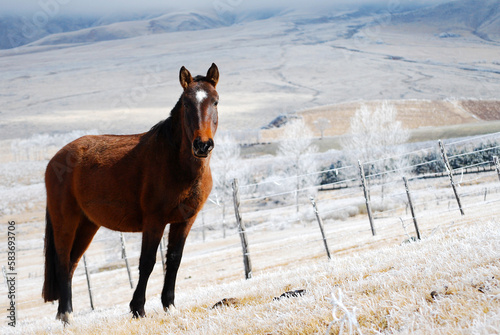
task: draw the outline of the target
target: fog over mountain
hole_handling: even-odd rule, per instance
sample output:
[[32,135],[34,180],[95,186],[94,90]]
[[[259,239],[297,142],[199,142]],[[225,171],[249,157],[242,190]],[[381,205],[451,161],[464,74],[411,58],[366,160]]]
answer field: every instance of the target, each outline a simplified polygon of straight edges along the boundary
[[93,0],[84,1],[80,0],[2,0],[2,10],[3,14],[28,15],[41,10],[48,12],[57,12],[57,14],[85,14],[104,15],[112,13],[134,13],[172,10],[207,11],[211,9],[223,9],[235,11],[248,11],[261,10],[267,8],[295,9],[328,8],[371,6],[398,8],[418,7],[428,5],[436,5],[450,0],[325,0],[280,0],[271,2],[264,0],[245,1],[241,0],[185,0],[181,2],[169,2],[162,0],[144,0],[139,2],[135,0],[109,0],[105,1]]
[[[277,1],[279,2],[234,0],[196,1],[188,0],[178,4],[158,0],[134,1],[130,0],[120,1],[116,0],[106,1],[29,0],[21,2],[12,0],[4,0],[0,14],[0,49],[15,48],[41,39],[45,37],[84,30],[80,33],[73,33],[66,36],[54,36],[40,43],[44,44],[79,43],[128,38],[143,35],[177,31],[209,29],[236,24],[246,21],[264,19],[286,12],[295,11],[327,14],[331,16],[349,10],[359,16],[373,15],[382,12],[394,14],[432,6],[442,1],[389,0],[381,1],[368,0],[350,1],[337,1],[333,2],[324,0],[308,1]],[[118,28],[114,23],[124,23]]]

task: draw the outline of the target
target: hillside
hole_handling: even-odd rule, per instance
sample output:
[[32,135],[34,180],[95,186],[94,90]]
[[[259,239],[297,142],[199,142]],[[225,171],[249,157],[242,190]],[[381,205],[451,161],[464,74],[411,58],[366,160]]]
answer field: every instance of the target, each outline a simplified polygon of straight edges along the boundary
[[430,8],[424,8],[409,12],[395,15],[392,20],[392,25],[411,25],[418,24],[434,30],[441,38],[457,37],[464,32],[468,33],[472,33],[487,41],[500,41],[500,2],[496,0],[460,0],[438,5]]
[[[105,15],[91,14],[66,14],[56,15],[52,12],[44,13],[38,9],[31,17],[27,14],[19,15],[0,13],[0,49],[6,49],[17,48],[49,36],[56,36],[79,31],[89,28],[101,28],[119,22],[129,22],[144,19],[152,15],[146,12],[141,14],[127,14],[115,15],[109,14]],[[38,14],[43,21],[39,22],[35,20],[38,17],[34,14]]]
[[[488,1],[486,7],[476,6],[470,1],[458,1],[424,8],[365,8],[341,10],[332,7],[321,11],[291,10],[270,10],[259,13],[236,11],[226,16],[215,13],[179,12],[127,18],[96,18],[91,22],[80,22],[85,28],[79,28],[77,20],[66,28],[54,18],[44,29],[54,26],[51,34],[16,49],[0,50],[0,67],[2,71],[0,99],[0,140],[29,137],[37,133],[69,132],[76,129],[87,130],[95,129],[102,133],[119,133],[142,132],[166,117],[182,92],[178,82],[178,71],[183,64],[194,74],[202,74],[213,61],[220,67],[221,79],[217,89],[220,95],[220,129],[228,131],[262,128],[280,115],[326,106],[351,103],[355,101],[406,100],[432,101],[455,100],[497,100],[500,89],[499,44],[493,40],[498,6],[497,2]],[[430,119],[414,122],[414,126],[428,124]],[[488,33],[488,39],[481,38],[475,31]],[[438,28],[430,24],[440,17]],[[439,35],[447,32],[454,37],[444,38]],[[453,29],[461,21],[460,31]]]
[[[456,125],[462,125],[474,123],[479,123],[487,121],[500,121],[500,101],[494,101],[463,100],[451,101],[402,100],[390,101],[397,108],[398,114],[397,119],[402,122],[403,127],[409,129],[414,129],[430,127],[438,127]],[[311,128],[315,130],[314,121],[320,118],[325,118],[329,120],[332,127],[325,131],[325,136],[335,136],[345,134],[349,128],[349,121],[357,109],[364,104],[374,108],[382,102],[380,101],[371,101],[367,102],[352,102],[329,106],[324,106],[299,112],[298,115],[302,117]]]
[[65,33],[53,34],[31,43],[32,46],[43,45],[90,43],[103,41],[124,39],[153,34],[158,34],[183,31],[191,31],[211,29],[227,25],[225,21],[213,15],[213,17],[196,13],[182,12],[165,14],[151,19],[132,21],[127,21],[114,23],[97,27],[93,27]]

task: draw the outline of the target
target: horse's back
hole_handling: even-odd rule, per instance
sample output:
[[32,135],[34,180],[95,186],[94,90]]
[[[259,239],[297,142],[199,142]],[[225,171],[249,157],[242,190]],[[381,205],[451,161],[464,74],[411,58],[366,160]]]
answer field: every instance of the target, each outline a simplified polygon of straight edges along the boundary
[[115,221],[123,221],[122,215],[123,209],[128,207],[129,216],[134,214],[136,194],[139,190],[139,185],[141,177],[141,160],[137,148],[140,141],[140,135],[88,135],[75,140],[64,147],[52,158],[47,167],[45,178],[47,193],[48,208],[60,208],[60,211],[70,211],[73,207],[75,211],[82,212],[96,224],[113,227]]
[[[122,160],[132,152],[137,146],[140,139],[140,135],[88,135],[79,138],[71,142],[58,151],[52,159],[50,160],[46,170],[46,183],[48,184],[55,178],[59,183],[63,183],[75,176],[77,172],[81,172],[84,170],[94,170],[97,168],[109,168],[116,167],[117,163]],[[61,186],[54,183],[55,188]]]

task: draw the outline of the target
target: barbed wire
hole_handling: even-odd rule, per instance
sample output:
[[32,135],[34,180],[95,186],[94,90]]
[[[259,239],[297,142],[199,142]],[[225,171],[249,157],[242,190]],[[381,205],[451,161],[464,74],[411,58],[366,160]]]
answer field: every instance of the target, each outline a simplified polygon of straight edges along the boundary
[[500,136],[500,132],[497,132],[493,133],[475,136],[459,140],[453,140],[445,144],[450,145],[456,145],[461,143],[475,141],[480,139],[484,139],[486,137],[493,137]]
[[257,183],[248,184],[240,185],[240,189],[244,188],[260,186],[266,184],[274,183],[275,184],[288,180],[292,179],[303,178],[315,175],[332,172],[336,172],[347,169],[351,168],[355,168],[355,166],[344,166],[346,167],[342,167],[329,169],[303,174],[286,177],[270,180],[264,181]]

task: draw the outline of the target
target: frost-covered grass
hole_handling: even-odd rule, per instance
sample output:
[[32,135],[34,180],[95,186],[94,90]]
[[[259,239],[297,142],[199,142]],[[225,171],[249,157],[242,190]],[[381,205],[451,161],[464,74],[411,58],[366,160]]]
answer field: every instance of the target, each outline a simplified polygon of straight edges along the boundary
[[86,135],[98,133],[94,130],[86,131],[77,130],[66,133],[52,134],[41,133],[33,135],[28,138],[11,140],[9,161],[4,162],[5,158],[0,159],[0,216],[18,214],[27,211],[39,210],[45,208],[45,201],[44,174],[49,160],[61,147],[77,138]]
[[34,134],[28,138],[24,138],[16,139],[11,142],[11,151],[15,161],[25,161],[48,160],[52,157],[53,154],[66,144],[82,136],[91,134],[94,135],[98,133],[97,130],[75,130],[70,132],[64,133],[49,134],[45,133]]
[[[335,255],[331,261],[313,259],[284,268],[275,268],[259,274],[249,281],[237,280],[222,284],[208,282],[189,291],[178,291],[177,309],[164,313],[158,296],[150,299],[146,306],[148,318],[132,321],[126,303],[107,309],[76,313],[73,323],[65,328],[51,316],[42,312],[39,318],[26,319],[17,325],[16,332],[27,334],[65,333],[78,334],[140,334],[144,333],[181,334],[314,334],[339,333],[342,320],[346,314],[355,315],[360,331],[364,334],[386,333],[449,334],[491,334],[500,332],[500,224],[497,219],[486,222],[465,220],[443,225],[431,235],[419,242],[361,250],[343,255]],[[305,296],[274,301],[273,298],[287,290],[306,289]],[[218,300],[231,297],[239,299],[234,306],[211,309]],[[338,299],[341,291],[344,311],[339,308],[333,316],[334,304],[332,294]],[[348,332],[349,321],[343,323],[344,331]],[[4,327],[2,333],[12,333],[11,329]]]
[[0,163],[0,216],[5,215],[11,215],[42,208],[45,206],[45,190],[43,182],[44,172],[48,162],[45,160],[41,161],[31,161]]
[[[423,240],[417,243],[400,244],[414,233],[401,181],[392,183],[390,190],[374,184],[370,190],[377,236],[371,236],[361,191],[356,187],[316,194],[333,260],[327,261],[313,212],[307,200],[301,202],[298,214],[293,197],[270,197],[244,198],[242,202],[243,216],[248,228],[254,279],[243,281],[239,236],[233,226],[229,228],[227,239],[220,239],[220,231],[209,231],[207,241],[201,242],[199,219],[190,235],[177,281],[177,309],[164,314],[159,298],[162,282],[161,264],[157,264],[148,284],[147,319],[131,320],[128,303],[133,291],[129,285],[117,233],[101,229],[86,254],[90,273],[96,311],[90,311],[85,275],[80,263],[73,282],[75,316],[73,324],[65,328],[53,318],[58,304],[44,304],[40,296],[43,277],[43,209],[45,205],[43,174],[47,160],[0,163],[0,218],[17,221],[18,271],[18,324],[15,330],[0,323],[0,333],[44,334],[49,333],[100,334],[158,333],[177,334],[319,334],[355,331],[365,334],[380,333],[472,333],[498,333],[500,328],[500,260],[500,235],[498,209],[498,179],[495,173],[459,176],[459,189],[467,216],[460,217],[447,178],[410,181]],[[140,249],[140,234],[126,234],[127,252],[132,268],[133,281],[137,283],[137,265]],[[275,301],[284,291],[306,289],[304,296]],[[237,298],[237,304],[219,309],[210,308],[223,298]],[[206,223],[220,222],[219,209],[205,212]],[[0,224],[0,250],[6,250],[6,228]],[[0,307],[5,310],[8,302],[4,294],[0,299]],[[0,264],[7,264],[6,252],[0,254]]]

